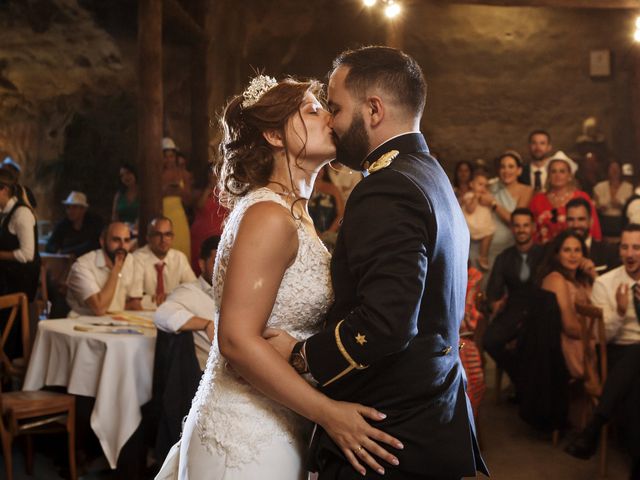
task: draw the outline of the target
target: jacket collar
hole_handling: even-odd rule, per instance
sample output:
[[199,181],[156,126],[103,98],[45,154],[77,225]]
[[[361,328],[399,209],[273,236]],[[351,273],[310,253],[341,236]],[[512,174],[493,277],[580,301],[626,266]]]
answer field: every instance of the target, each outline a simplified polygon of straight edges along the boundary
[[363,166],[365,162],[373,163],[384,154],[392,150],[398,150],[400,154],[419,153],[429,153],[429,149],[422,133],[418,132],[411,132],[394,137],[386,141],[371,152],[367,156],[363,161]]

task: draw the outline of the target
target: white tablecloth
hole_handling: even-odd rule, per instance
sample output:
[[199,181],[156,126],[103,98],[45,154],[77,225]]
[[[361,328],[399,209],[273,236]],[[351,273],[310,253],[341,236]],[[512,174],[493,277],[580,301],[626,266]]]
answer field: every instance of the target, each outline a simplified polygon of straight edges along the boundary
[[[45,386],[66,386],[69,393],[96,398],[91,415],[91,426],[99,440],[111,468],[115,468],[120,450],[137,428],[142,418],[140,407],[151,399],[152,393],[153,367],[156,329],[142,329],[145,335],[86,332],[75,331],[73,326],[110,321],[111,317],[80,317],[72,319],[40,321],[24,384],[23,390],[38,390]],[[138,316],[144,313],[135,312]]]

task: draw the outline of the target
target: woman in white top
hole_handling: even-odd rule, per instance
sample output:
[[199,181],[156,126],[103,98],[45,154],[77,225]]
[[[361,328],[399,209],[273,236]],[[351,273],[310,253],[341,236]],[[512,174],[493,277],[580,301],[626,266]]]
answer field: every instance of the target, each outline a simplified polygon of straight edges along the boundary
[[[224,480],[299,480],[307,477],[303,460],[313,421],[328,432],[358,471],[363,472],[364,463],[376,471],[383,471],[373,456],[398,464],[396,459],[377,443],[384,442],[400,448],[398,441],[371,426],[365,419],[380,420],[384,415],[371,408],[330,399],[319,392],[281,357],[262,336],[266,326],[286,329],[301,340],[318,331],[333,297],[329,269],[329,254],[318,237],[306,207],[318,172],[335,154],[330,115],[316,99],[320,89],[316,82],[303,83],[287,80],[278,83],[272,78],[261,75],[253,79],[243,94],[231,100],[222,119],[223,135],[218,177],[230,212],[218,248],[213,277],[214,297],[218,306],[216,335],[203,376],[184,427],[181,441],[170,452],[157,478]],[[352,456],[356,449],[360,458]]]
[[623,220],[623,207],[633,193],[633,188],[630,183],[622,180],[621,167],[617,161],[611,161],[608,166],[608,179],[596,184],[593,190],[594,196],[594,201],[599,214],[603,235],[609,237],[620,237]]
[[22,187],[18,184],[13,174],[5,169],[0,169],[0,294],[20,292],[26,293],[31,302],[34,298],[38,284],[39,268],[39,257],[37,250],[36,218]]
[[[22,292],[26,294],[30,302],[34,300],[38,284],[40,265],[40,260],[37,250],[36,220],[23,188],[17,182],[13,173],[6,169],[0,169],[0,295]],[[21,339],[21,327],[20,322],[16,322],[7,339],[4,348],[5,353],[12,359],[22,355]],[[0,314],[0,332],[3,328],[5,317]]]

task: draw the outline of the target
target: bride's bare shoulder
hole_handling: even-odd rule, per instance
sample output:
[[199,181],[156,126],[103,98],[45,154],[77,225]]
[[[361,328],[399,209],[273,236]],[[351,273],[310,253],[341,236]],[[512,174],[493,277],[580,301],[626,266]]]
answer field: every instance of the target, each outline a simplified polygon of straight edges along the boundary
[[260,201],[248,207],[242,218],[238,230],[236,242],[241,241],[246,241],[252,244],[254,248],[268,248],[276,247],[280,249],[290,251],[291,255],[296,255],[298,245],[297,226],[291,211],[281,204],[271,201]]

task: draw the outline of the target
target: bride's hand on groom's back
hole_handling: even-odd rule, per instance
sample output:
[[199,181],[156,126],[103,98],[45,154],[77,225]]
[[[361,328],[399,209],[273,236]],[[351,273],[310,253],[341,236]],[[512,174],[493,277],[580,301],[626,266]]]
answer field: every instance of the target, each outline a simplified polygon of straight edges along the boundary
[[365,420],[381,421],[387,416],[373,408],[353,403],[335,401],[331,400],[316,422],[321,425],[339,447],[352,466],[359,472],[364,475],[365,471],[364,463],[380,474],[384,474],[384,470],[375,457],[382,459],[392,465],[399,465],[397,457],[387,451],[381,444],[386,444],[396,449],[404,448],[399,440],[372,426]]

